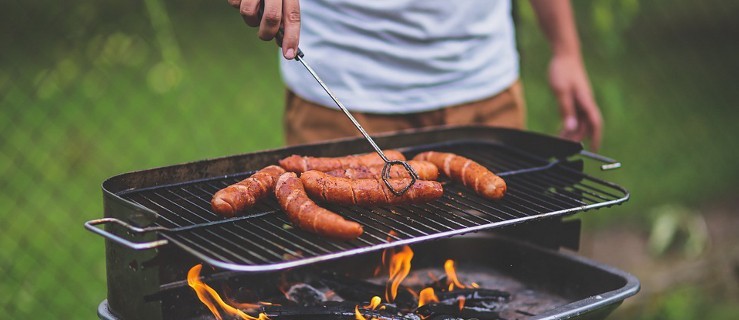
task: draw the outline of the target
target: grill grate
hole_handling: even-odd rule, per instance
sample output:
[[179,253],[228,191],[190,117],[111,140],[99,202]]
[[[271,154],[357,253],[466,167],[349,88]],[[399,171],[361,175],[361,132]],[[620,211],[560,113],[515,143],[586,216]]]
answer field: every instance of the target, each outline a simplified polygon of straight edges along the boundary
[[323,204],[326,208],[363,225],[365,233],[357,239],[349,242],[336,242],[293,228],[273,197],[263,201],[240,217],[226,220],[211,211],[210,199],[216,191],[247,177],[254,172],[204,180],[125,191],[117,194],[125,199],[155,211],[159,216],[156,225],[169,229],[160,235],[208,263],[226,269],[242,271],[264,271],[282,269],[389,247],[485,229],[621,203],[628,199],[628,192],[617,185],[590,177],[557,161],[543,159],[505,145],[483,142],[469,142],[450,145],[429,145],[403,150],[408,157],[427,150],[452,152],[471,158],[504,177],[509,189],[504,199],[494,202],[478,196],[460,184],[444,179],[444,194],[442,198],[426,204],[365,208]]

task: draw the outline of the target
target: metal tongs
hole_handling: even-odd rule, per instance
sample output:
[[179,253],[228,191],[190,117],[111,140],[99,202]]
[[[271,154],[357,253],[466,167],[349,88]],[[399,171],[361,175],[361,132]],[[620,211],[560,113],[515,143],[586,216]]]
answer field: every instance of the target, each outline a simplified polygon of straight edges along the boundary
[[[378,155],[382,158],[385,163],[382,172],[382,180],[392,193],[399,196],[405,193],[419,178],[415,171],[407,162],[398,160],[389,160],[383,152],[377,145],[371,137],[364,129],[348,110],[338,99],[305,60],[304,54],[300,48],[297,48],[297,52],[294,59],[302,64],[305,68],[319,84],[361,133],[374,149]],[[395,189],[389,182],[390,176],[390,168],[395,165],[402,165],[408,172],[411,178],[410,183],[406,186],[399,190]],[[282,48],[283,30],[281,26],[275,37],[276,43]],[[264,0],[262,0],[259,10],[259,15],[260,21],[263,14],[264,6]]]

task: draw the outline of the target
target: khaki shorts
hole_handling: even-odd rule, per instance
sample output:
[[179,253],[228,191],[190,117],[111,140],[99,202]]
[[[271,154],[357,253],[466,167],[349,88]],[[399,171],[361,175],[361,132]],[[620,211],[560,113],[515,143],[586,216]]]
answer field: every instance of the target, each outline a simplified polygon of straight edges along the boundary
[[[351,113],[367,132],[371,134],[382,132],[441,125],[457,125],[476,124],[523,129],[525,125],[525,106],[522,85],[519,80],[512,86],[500,93],[490,98],[431,111],[398,115],[390,115],[353,112]],[[307,101],[288,90],[286,96],[286,108],[283,121],[287,145],[294,145],[351,136],[360,136],[361,134],[341,110],[329,108]]]

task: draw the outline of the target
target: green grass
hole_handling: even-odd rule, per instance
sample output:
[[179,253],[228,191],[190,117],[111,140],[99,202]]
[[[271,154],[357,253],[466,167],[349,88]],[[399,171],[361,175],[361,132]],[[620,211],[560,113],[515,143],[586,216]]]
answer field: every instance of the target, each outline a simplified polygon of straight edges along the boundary
[[[159,10],[160,1],[143,1],[102,6],[91,2],[69,8],[60,3],[2,3],[0,45],[0,191],[0,220],[4,226],[0,242],[0,318],[32,317],[59,319],[93,318],[97,304],[106,296],[103,239],[83,230],[82,222],[103,216],[100,185],[104,179],[125,172],[282,146],[281,116],[284,91],[277,70],[278,54],[273,44],[257,41],[253,30],[245,27],[239,17],[224,3],[169,3],[166,11]],[[733,161],[739,155],[734,138],[738,136],[737,90],[728,90],[737,69],[736,44],[721,30],[738,30],[728,9],[682,3],[669,9],[675,14],[662,13],[658,5],[641,5],[637,14],[623,4],[610,18],[602,7],[605,1],[578,5],[584,48],[595,91],[607,121],[603,153],[624,162],[624,169],[598,175],[622,184],[631,190],[634,198],[625,206],[583,215],[591,225],[602,225],[619,220],[644,221],[642,213],[657,204],[677,202],[693,206],[736,192],[739,171]],[[532,130],[556,134],[559,119],[545,80],[547,50],[533,24],[529,6],[523,2],[520,34],[523,52],[523,74]],[[621,19],[631,13],[629,22]]]

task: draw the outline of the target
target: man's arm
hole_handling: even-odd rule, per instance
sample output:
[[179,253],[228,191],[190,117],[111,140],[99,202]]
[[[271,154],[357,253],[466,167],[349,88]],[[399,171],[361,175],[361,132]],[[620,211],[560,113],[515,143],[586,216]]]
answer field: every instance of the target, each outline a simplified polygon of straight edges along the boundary
[[563,127],[561,135],[566,138],[579,141],[586,137],[590,138],[591,148],[597,150],[600,145],[603,125],[601,113],[594,99],[580,50],[580,44],[575,24],[573,11],[569,0],[530,0],[537,17],[541,28],[546,35],[551,47],[553,55],[549,67],[549,82],[558,102],[563,121]]

